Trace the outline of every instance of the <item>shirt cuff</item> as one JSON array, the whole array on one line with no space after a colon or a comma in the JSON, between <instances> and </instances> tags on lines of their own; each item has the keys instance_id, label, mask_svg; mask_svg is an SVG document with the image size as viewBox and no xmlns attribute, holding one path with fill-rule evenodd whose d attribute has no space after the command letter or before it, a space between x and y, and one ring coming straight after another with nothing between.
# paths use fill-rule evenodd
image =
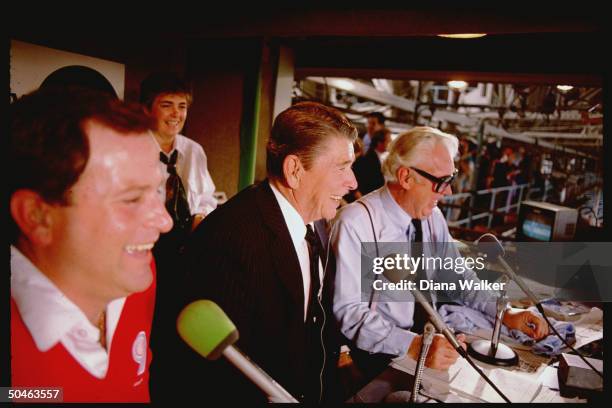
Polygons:
<instances>
[{"instance_id":1,"label":"shirt cuff","mask_svg":"<svg viewBox=\"0 0 612 408\"><path fill-rule=\"evenodd\" d=\"M387 339L384 343L383 348L383 353L396 356L401 357L405 356L413 340L417 335L416 333L395 326L392 329Z\"/></svg>"}]
</instances>

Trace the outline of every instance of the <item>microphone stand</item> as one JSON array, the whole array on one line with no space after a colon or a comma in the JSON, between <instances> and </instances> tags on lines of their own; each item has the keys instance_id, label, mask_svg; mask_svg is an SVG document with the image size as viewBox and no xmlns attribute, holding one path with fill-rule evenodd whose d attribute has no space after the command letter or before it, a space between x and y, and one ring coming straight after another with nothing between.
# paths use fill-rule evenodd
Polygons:
<instances>
[{"instance_id":1,"label":"microphone stand","mask_svg":"<svg viewBox=\"0 0 612 408\"><path fill-rule=\"evenodd\" d=\"M263 391L269 396L283 403L299 403L290 393L253 362L237 348L230 346L223 351L223 355L235 366L241 371Z\"/></svg>"},{"instance_id":2,"label":"microphone stand","mask_svg":"<svg viewBox=\"0 0 612 408\"><path fill-rule=\"evenodd\" d=\"M586 358L567 342L567 340L562 336L559 333L550 321L544 310L543 306L535 295L521 278L513 270L503 257L505 253L504 247L494 235L490 233L484 234L475 241L476 245L479 247L482 241L487 248L483 248L485 253L493 254L504 268L506 273L519 287L535 305L537 309L541 314L547 323L549 327L560 340L577 355L594 371L603 379L603 374L592 365ZM494 246L488 246L492 244Z\"/></svg>"},{"instance_id":3,"label":"microphone stand","mask_svg":"<svg viewBox=\"0 0 612 408\"><path fill-rule=\"evenodd\" d=\"M428 321L424 327L424 331L418 359L417 360L417 364L415 370L415 375L413 387L412 392L410 398L410 402L417 402L417 396L419 392L422 374L425 367L425 362L429 349L434 337L435 333L435 328L433 324Z\"/></svg>"},{"instance_id":4,"label":"microphone stand","mask_svg":"<svg viewBox=\"0 0 612 408\"><path fill-rule=\"evenodd\" d=\"M503 317L508 307L508 300L506 296L506 289L501 291L500 296L497 300L497 311L496 318L491 340L476 340L471 343L468 348L468 353L478 360L489 364L501 366L514 366L518 364L519 360L517 353L513 349L502 343L499 343L501 328ZM502 275L500 282L506 284L509 280L508 276Z\"/></svg>"},{"instance_id":5,"label":"microphone stand","mask_svg":"<svg viewBox=\"0 0 612 408\"><path fill-rule=\"evenodd\" d=\"M439 314L434 309L422 293L417 289L413 289L411 292L416 300L421 304L433 323L437 330L443 334L449 342L455 349L477 372L497 393L504 401L509 403L511 402L503 393L486 375L474 362L460 344L448 326L443 321Z\"/></svg>"}]
</instances>

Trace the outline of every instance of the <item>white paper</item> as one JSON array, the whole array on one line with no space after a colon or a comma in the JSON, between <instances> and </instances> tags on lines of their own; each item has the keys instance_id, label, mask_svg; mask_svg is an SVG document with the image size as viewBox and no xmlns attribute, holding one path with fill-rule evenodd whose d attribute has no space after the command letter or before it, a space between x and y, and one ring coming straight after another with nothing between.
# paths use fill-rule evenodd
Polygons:
<instances>
[{"instance_id":1,"label":"white paper","mask_svg":"<svg viewBox=\"0 0 612 408\"><path fill-rule=\"evenodd\" d=\"M558 367L548 366L543 372L539 378L539 382L541 382L543 386L547 387L553 390L559 390L558 375Z\"/></svg>"},{"instance_id":2,"label":"white paper","mask_svg":"<svg viewBox=\"0 0 612 408\"><path fill-rule=\"evenodd\" d=\"M531 402L540 389L541 385L536 381L528 381L523 377L511 371L501 368L486 368L480 367L484 373L511 402ZM460 370L451 382L450 389L458 393L470 395L488 402L504 402L503 398L480 376L468 362L463 359L459 359L455 365L460 365Z\"/></svg>"}]
</instances>

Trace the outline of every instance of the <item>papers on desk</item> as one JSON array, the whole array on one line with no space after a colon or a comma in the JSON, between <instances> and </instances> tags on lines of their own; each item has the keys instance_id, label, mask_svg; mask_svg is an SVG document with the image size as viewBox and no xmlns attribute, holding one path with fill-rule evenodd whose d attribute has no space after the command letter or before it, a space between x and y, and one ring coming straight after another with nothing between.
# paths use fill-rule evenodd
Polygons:
<instances>
[{"instance_id":1,"label":"papers on desk","mask_svg":"<svg viewBox=\"0 0 612 408\"><path fill-rule=\"evenodd\" d=\"M464 359L460 358L448 371L434 370L425 367L423 374L422 387L425 392L444 402L502 402L501 398L478 374ZM559 395L557 376L557 367L543 365L536 373L524 373L501 368L482 368L482 364L477 363L490 377L499 389L513 402L586 402L586 399L574 398L565 398ZM392 362L390 366L413 375L417 363L409 358L405 357Z\"/></svg>"},{"instance_id":2,"label":"papers on desk","mask_svg":"<svg viewBox=\"0 0 612 408\"><path fill-rule=\"evenodd\" d=\"M555 366L547 366L544 370L542 374L538 380L546 387L553 390L559 390L558 373L558 363L556 363Z\"/></svg>"},{"instance_id":3,"label":"papers on desk","mask_svg":"<svg viewBox=\"0 0 612 408\"><path fill-rule=\"evenodd\" d=\"M423 373L422 385L424 389L437 394L450 391L455 394L480 402L504 402L494 389L473 369L465 359L459 358L455 364L449 368L448 372L426 368ZM477 363L485 373L512 402L532 402L541 389L541 384L536 381L530 381L514 372L501 368L486 368ZM392 367L413 374L417 362L406 357L400 360L396 360L391 363Z\"/></svg>"},{"instance_id":4,"label":"papers on desk","mask_svg":"<svg viewBox=\"0 0 612 408\"><path fill-rule=\"evenodd\" d=\"M482 371L506 396L512 402L531 402L540 390L542 384L532 381L528 381L516 373L503 368L487 368L481 367ZM456 392L474 396L488 402L505 402L502 398L469 364L465 359L460 358L455 365L461 365L461 369L451 384L451 389Z\"/></svg>"},{"instance_id":5,"label":"papers on desk","mask_svg":"<svg viewBox=\"0 0 612 408\"><path fill-rule=\"evenodd\" d=\"M574 323L576 330L576 342L573 346L575 348L579 348L585 345L603 338L603 311L596 307L592 307L589 313L581 315L581 318Z\"/></svg>"},{"instance_id":6,"label":"papers on desk","mask_svg":"<svg viewBox=\"0 0 612 408\"><path fill-rule=\"evenodd\" d=\"M576 398L572 399L561 397L558 390L557 368L546 366L550 359L533 355L529 356L526 351L519 351L522 361L526 360L533 367L527 371L524 367L506 368L496 367L476 361L476 363L500 390L513 402L584 402L587 400ZM469 364L465 359L459 358L455 364L445 371L424 368L422 382L422 388L429 393L436 396L441 400L450 402L457 397L467 400L478 402L503 402L503 400ZM603 327L602 323L603 313L599 308L592 308L590 312L582 315L580 319L574 322L576 330L576 343L573 347L577 348L603 337ZM416 361L406 357L394 359L390 365L394 368L413 375L416 367ZM490 338L489 333L479 335Z\"/></svg>"}]
</instances>

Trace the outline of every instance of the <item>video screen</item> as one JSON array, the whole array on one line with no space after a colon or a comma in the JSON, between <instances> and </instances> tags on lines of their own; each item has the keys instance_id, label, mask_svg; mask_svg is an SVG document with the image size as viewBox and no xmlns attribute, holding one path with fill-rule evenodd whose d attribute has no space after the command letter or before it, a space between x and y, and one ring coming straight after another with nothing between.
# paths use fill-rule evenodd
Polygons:
<instances>
[{"instance_id":1,"label":"video screen","mask_svg":"<svg viewBox=\"0 0 612 408\"><path fill-rule=\"evenodd\" d=\"M550 241L552 232L552 220L548 217L543 214L530 213L526 215L522 225L522 233L525 237L540 241Z\"/></svg>"}]
</instances>

